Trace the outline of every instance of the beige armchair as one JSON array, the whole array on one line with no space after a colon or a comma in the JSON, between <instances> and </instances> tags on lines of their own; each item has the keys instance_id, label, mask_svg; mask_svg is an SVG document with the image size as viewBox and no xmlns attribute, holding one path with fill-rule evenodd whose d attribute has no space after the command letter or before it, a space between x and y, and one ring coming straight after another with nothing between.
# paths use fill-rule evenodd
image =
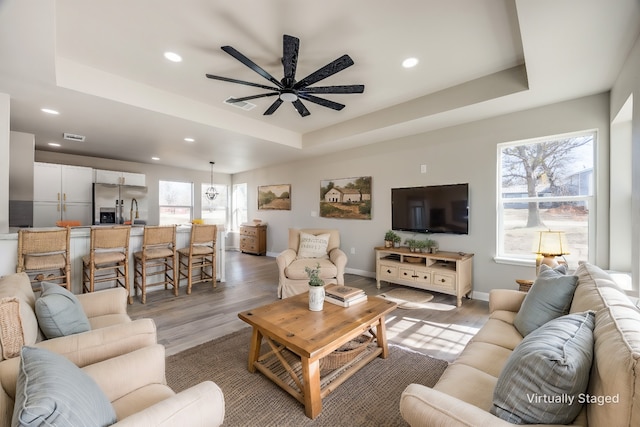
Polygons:
<instances>
[{"instance_id":1,"label":"beige armchair","mask_svg":"<svg viewBox=\"0 0 640 427\"><path fill-rule=\"evenodd\" d=\"M340 248L340 235L338 230L332 229L289 229L289 239L288 248L276 257L279 273L278 297L285 298L306 292L308 288L308 277L304 267L315 267L318 263L320 266L320 278L324 280L325 284L332 284L344 285L344 272L347 261L347 256ZM309 245L304 244L309 242L307 235L318 237ZM300 253L301 235L303 236L303 251ZM326 250L323 246L323 240L327 241Z\"/></svg>"}]
</instances>

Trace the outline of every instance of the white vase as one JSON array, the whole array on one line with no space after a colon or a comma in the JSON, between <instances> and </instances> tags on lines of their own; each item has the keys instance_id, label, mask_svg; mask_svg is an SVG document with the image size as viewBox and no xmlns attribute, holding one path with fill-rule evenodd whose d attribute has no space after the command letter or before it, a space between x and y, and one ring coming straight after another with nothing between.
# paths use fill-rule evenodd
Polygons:
<instances>
[{"instance_id":1,"label":"white vase","mask_svg":"<svg viewBox=\"0 0 640 427\"><path fill-rule=\"evenodd\" d=\"M314 311L322 311L323 309L324 299L325 295L325 291L323 286L309 286L309 310Z\"/></svg>"}]
</instances>

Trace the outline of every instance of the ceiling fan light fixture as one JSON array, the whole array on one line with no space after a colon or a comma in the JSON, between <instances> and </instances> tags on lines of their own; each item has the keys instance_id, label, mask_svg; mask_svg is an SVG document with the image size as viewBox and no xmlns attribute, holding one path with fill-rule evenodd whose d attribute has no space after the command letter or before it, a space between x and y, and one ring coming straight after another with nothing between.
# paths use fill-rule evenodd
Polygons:
<instances>
[{"instance_id":1,"label":"ceiling fan light fixture","mask_svg":"<svg viewBox=\"0 0 640 427\"><path fill-rule=\"evenodd\" d=\"M279 97L282 101L291 102L298 100L298 98L297 94L292 91L282 91L279 96Z\"/></svg>"},{"instance_id":2,"label":"ceiling fan light fixture","mask_svg":"<svg viewBox=\"0 0 640 427\"><path fill-rule=\"evenodd\" d=\"M265 89L270 92L236 98L224 102L235 104L255 99L278 96L262 115L272 115L285 102L291 102L301 117L305 117L311 114L302 101L307 101L338 111L342 110L346 105L316 95L331 94L355 94L364 92L364 85L357 84L329 86L311 86L353 65L353 61L347 54L343 55L300 80L295 79L298 59L300 40L296 37L284 34L283 39L283 55L281 61L283 66L284 78L278 80L250 59L231 46L221 46L222 50L270 82L272 86L205 73L206 78Z\"/></svg>"}]
</instances>

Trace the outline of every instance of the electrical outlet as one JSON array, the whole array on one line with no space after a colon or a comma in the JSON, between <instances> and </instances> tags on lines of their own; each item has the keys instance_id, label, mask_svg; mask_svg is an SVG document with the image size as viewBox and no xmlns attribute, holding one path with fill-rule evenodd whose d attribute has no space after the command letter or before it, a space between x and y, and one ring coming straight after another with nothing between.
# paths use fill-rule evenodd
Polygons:
<instances>
[{"instance_id":1,"label":"electrical outlet","mask_svg":"<svg viewBox=\"0 0 640 427\"><path fill-rule=\"evenodd\" d=\"M420 172L423 174L426 174L427 172L427 166L426 164L422 164L420 168Z\"/></svg>"}]
</instances>

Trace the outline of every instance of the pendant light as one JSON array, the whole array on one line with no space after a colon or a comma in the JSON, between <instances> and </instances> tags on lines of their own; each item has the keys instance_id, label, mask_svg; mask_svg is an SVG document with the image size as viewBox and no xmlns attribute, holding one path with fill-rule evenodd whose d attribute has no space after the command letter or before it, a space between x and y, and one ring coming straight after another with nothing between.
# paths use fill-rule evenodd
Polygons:
<instances>
[{"instance_id":1,"label":"pendant light","mask_svg":"<svg viewBox=\"0 0 640 427\"><path fill-rule=\"evenodd\" d=\"M205 195L206 196L208 200L215 200L219 193L218 193L213 184L213 166L216 162L210 161L211 169L211 176L210 187L206 190Z\"/></svg>"}]
</instances>

